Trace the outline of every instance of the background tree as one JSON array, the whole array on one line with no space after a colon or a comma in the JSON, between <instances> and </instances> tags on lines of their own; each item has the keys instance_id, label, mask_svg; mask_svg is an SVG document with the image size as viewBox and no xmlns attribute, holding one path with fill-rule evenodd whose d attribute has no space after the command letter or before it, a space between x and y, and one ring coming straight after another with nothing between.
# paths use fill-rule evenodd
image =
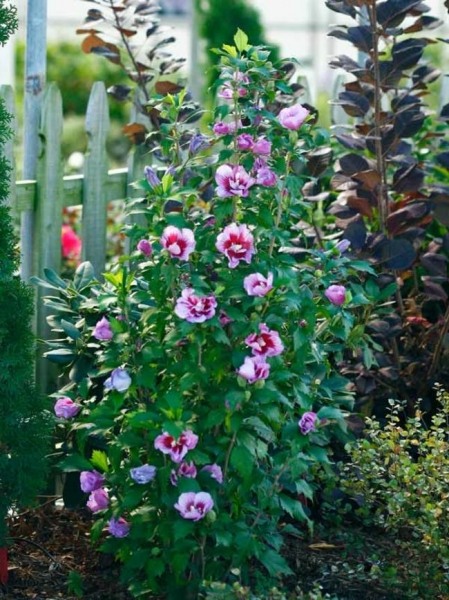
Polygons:
<instances>
[{"instance_id":1,"label":"background tree","mask_svg":"<svg viewBox=\"0 0 449 600\"><path fill-rule=\"evenodd\" d=\"M11 116L7 111L4 103L0 98L0 548L5 546L7 529L6 517L10 508L31 503L44 480L49 426L49 422L43 398L36 392L33 381L34 343L30 322L32 315L32 290L20 280L17 273L19 260L7 200L10 182L10 166L4 154L4 144L13 134L10 126ZM0 0L0 46L4 45L17 26L17 13L16 8ZM5 559L3 562L3 574L0 566L0 578L4 584L6 577Z\"/></svg>"},{"instance_id":2,"label":"background tree","mask_svg":"<svg viewBox=\"0 0 449 600\"><path fill-rule=\"evenodd\" d=\"M218 72L211 67L218 65L221 56L209 50L216 48L222 49L223 44L229 43L238 28L246 33L254 46L263 45L269 47L271 53L270 58L273 62L279 58L279 48L267 41L258 10L252 6L245 0L228 0L224 8L222 0L196 0L196 7L199 17L199 32L205 43L205 47L209 49L206 55L206 66L207 72L205 85L206 91L217 79Z\"/></svg>"}]
</instances>

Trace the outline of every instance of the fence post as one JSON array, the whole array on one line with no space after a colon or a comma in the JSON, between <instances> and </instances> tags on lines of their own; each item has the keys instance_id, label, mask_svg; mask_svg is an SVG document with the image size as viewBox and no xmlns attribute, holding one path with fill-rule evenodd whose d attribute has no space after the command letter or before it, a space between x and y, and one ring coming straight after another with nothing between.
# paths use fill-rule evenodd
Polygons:
<instances>
[{"instance_id":1,"label":"fence post","mask_svg":"<svg viewBox=\"0 0 449 600\"><path fill-rule=\"evenodd\" d=\"M63 112L61 95L56 85L52 83L46 89L43 102L40 132L41 147L37 167L37 199L33 237L33 273L42 278L44 268L50 268L59 273L61 264L61 238L63 195L63 178L61 158L61 142L63 123ZM47 293L40 288L36 289L36 334L38 339L48 339L50 335L50 330L46 321L47 313L41 298ZM48 366L39 355L37 362L36 376L39 386L43 391L48 389L49 375Z\"/></svg>"},{"instance_id":2,"label":"fence post","mask_svg":"<svg viewBox=\"0 0 449 600\"><path fill-rule=\"evenodd\" d=\"M13 218L16 218L16 208L15 204L16 192L16 188L15 184L16 180L16 167L14 153L14 138L12 138L7 140L3 146L3 151L5 156L11 167L9 195L7 202L8 205L11 209ZM17 124L15 106L15 101L13 89L10 85L0 85L0 98L4 100L6 111L12 115L11 127L15 134L17 130Z\"/></svg>"},{"instance_id":3,"label":"fence post","mask_svg":"<svg viewBox=\"0 0 449 600\"><path fill-rule=\"evenodd\" d=\"M25 70L25 91L24 104L25 108L24 127L24 140L23 179L28 180L36 180L36 165L39 144L38 135L46 75L46 41L47 19L47 0L28 0L27 9L26 61ZM32 274L33 254L33 244L34 214L33 210L27 210L22 212L21 221L21 251L22 255L21 268L21 275L23 280L27 281Z\"/></svg>"},{"instance_id":4,"label":"fence post","mask_svg":"<svg viewBox=\"0 0 449 600\"><path fill-rule=\"evenodd\" d=\"M82 222L83 260L89 260L92 264L98 279L104 271L106 252L107 197L106 197L108 169L106 147L106 140L109 128L109 116L108 105L105 87L102 82L95 82L90 95L86 116L86 131L88 138L88 146L85 159L84 174L83 210Z\"/></svg>"}]
</instances>

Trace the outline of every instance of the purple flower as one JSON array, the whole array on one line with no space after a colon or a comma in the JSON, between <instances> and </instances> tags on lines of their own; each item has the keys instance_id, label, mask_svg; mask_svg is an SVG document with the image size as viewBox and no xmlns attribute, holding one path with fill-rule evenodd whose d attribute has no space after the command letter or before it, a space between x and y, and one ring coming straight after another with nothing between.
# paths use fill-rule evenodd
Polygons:
<instances>
[{"instance_id":1,"label":"purple flower","mask_svg":"<svg viewBox=\"0 0 449 600\"><path fill-rule=\"evenodd\" d=\"M164 230L161 237L161 245L168 251L172 258L176 258L180 260L187 261L191 253L194 251L196 243L194 237L193 231L189 229L185 228L180 229L174 226L167 226Z\"/></svg>"},{"instance_id":2,"label":"purple flower","mask_svg":"<svg viewBox=\"0 0 449 600\"><path fill-rule=\"evenodd\" d=\"M300 104L297 104L290 107L285 108L281 110L278 116L278 120L283 127L292 130L298 130L304 122L310 113L307 109Z\"/></svg>"},{"instance_id":3,"label":"purple flower","mask_svg":"<svg viewBox=\"0 0 449 600\"><path fill-rule=\"evenodd\" d=\"M81 406L69 398L64 396L58 399L54 405L54 409L55 415L59 418L63 418L67 419L72 418L77 415L80 410L81 410Z\"/></svg>"},{"instance_id":4,"label":"purple flower","mask_svg":"<svg viewBox=\"0 0 449 600\"><path fill-rule=\"evenodd\" d=\"M256 183L265 187L271 187L275 186L277 182L277 178L275 174L269 167L265 166L258 169L256 173Z\"/></svg>"},{"instance_id":5,"label":"purple flower","mask_svg":"<svg viewBox=\"0 0 449 600\"><path fill-rule=\"evenodd\" d=\"M259 334L255 333L248 336L245 340L245 344L252 349L253 355L258 356L273 357L283 353L284 347L277 331L271 330L263 323L259 325Z\"/></svg>"},{"instance_id":6,"label":"purple flower","mask_svg":"<svg viewBox=\"0 0 449 600\"><path fill-rule=\"evenodd\" d=\"M305 435L316 429L316 424L318 417L315 412L310 411L304 413L298 423L298 425L302 434Z\"/></svg>"},{"instance_id":7,"label":"purple flower","mask_svg":"<svg viewBox=\"0 0 449 600\"><path fill-rule=\"evenodd\" d=\"M104 477L100 473L95 470L91 471L82 471L80 474L80 485L82 492L89 493L102 487L105 481Z\"/></svg>"},{"instance_id":8,"label":"purple flower","mask_svg":"<svg viewBox=\"0 0 449 600\"><path fill-rule=\"evenodd\" d=\"M271 142L267 140L263 137L259 137L254 143L252 147L252 152L255 154L267 156L270 155L271 151L271 146L272 146Z\"/></svg>"},{"instance_id":9,"label":"purple flower","mask_svg":"<svg viewBox=\"0 0 449 600\"><path fill-rule=\"evenodd\" d=\"M123 392L127 390L130 386L132 382L131 378L126 370L120 367L113 370L110 377L105 381L104 386L107 389L111 390L115 390L119 392Z\"/></svg>"},{"instance_id":10,"label":"purple flower","mask_svg":"<svg viewBox=\"0 0 449 600\"><path fill-rule=\"evenodd\" d=\"M341 239L336 245L336 249L341 253L347 252L345 251L348 250L351 245L351 243L350 241L346 239Z\"/></svg>"},{"instance_id":11,"label":"purple flower","mask_svg":"<svg viewBox=\"0 0 449 600\"><path fill-rule=\"evenodd\" d=\"M196 478L197 474L197 469L193 462L188 463L184 461L180 464L180 465L178 469L177 475L180 476L188 478Z\"/></svg>"},{"instance_id":12,"label":"purple flower","mask_svg":"<svg viewBox=\"0 0 449 600\"><path fill-rule=\"evenodd\" d=\"M204 466L201 470L202 471L209 473L212 478L216 480L219 484L223 484L223 473L221 467L215 463L213 464Z\"/></svg>"},{"instance_id":13,"label":"purple flower","mask_svg":"<svg viewBox=\"0 0 449 600\"><path fill-rule=\"evenodd\" d=\"M222 326L225 326L233 322L233 319L232 319L227 315L225 311L221 310L223 311L220 311L219 321Z\"/></svg>"},{"instance_id":14,"label":"purple flower","mask_svg":"<svg viewBox=\"0 0 449 600\"><path fill-rule=\"evenodd\" d=\"M254 139L253 138L250 134L244 133L238 136L236 140L237 146L238 149L244 151L253 149L252 148L254 143Z\"/></svg>"},{"instance_id":15,"label":"purple flower","mask_svg":"<svg viewBox=\"0 0 449 600\"><path fill-rule=\"evenodd\" d=\"M216 248L229 259L228 266L235 269L242 260L250 264L252 257L256 252L254 245L254 239L248 228L245 224L237 225L235 222L223 228L225 229L218 235L216 243Z\"/></svg>"},{"instance_id":16,"label":"purple flower","mask_svg":"<svg viewBox=\"0 0 449 600\"><path fill-rule=\"evenodd\" d=\"M152 167L148 166L147 165L144 169L144 174L147 181L152 188L158 186L161 182L155 171Z\"/></svg>"},{"instance_id":17,"label":"purple flower","mask_svg":"<svg viewBox=\"0 0 449 600\"><path fill-rule=\"evenodd\" d=\"M243 365L241 365L237 371L237 374L247 380L250 384L254 383L259 380L264 380L268 378L270 370L270 365L266 361L264 356L252 356L245 358Z\"/></svg>"},{"instance_id":18,"label":"purple flower","mask_svg":"<svg viewBox=\"0 0 449 600\"><path fill-rule=\"evenodd\" d=\"M215 298L213 295L205 296L197 296L192 288L185 288L182 292L181 297L176 300L175 313L179 318L184 319L191 323L201 323L212 318L215 314L217 303Z\"/></svg>"},{"instance_id":19,"label":"purple flower","mask_svg":"<svg viewBox=\"0 0 449 600\"><path fill-rule=\"evenodd\" d=\"M337 306L340 306L344 304L346 297L346 288L341 285L331 285L325 290L324 294L331 303Z\"/></svg>"},{"instance_id":20,"label":"purple flower","mask_svg":"<svg viewBox=\"0 0 449 600\"><path fill-rule=\"evenodd\" d=\"M144 256L149 257L152 255L152 250L153 252L152 246L149 240L145 239L143 239L138 242L137 246L137 250L143 254Z\"/></svg>"},{"instance_id":21,"label":"purple flower","mask_svg":"<svg viewBox=\"0 0 449 600\"><path fill-rule=\"evenodd\" d=\"M225 164L218 168L215 175L215 179L217 184L216 193L221 198L236 196L247 197L249 194L249 190L255 182L254 178L251 177L241 165L229 165Z\"/></svg>"},{"instance_id":22,"label":"purple flower","mask_svg":"<svg viewBox=\"0 0 449 600\"><path fill-rule=\"evenodd\" d=\"M200 133L196 133L190 140L189 149L189 154L194 155L209 146L209 141L207 137Z\"/></svg>"},{"instance_id":23,"label":"purple flower","mask_svg":"<svg viewBox=\"0 0 449 600\"><path fill-rule=\"evenodd\" d=\"M113 335L109 321L104 317L99 321L97 322L94 329L92 334L97 340L102 341L108 341L112 339Z\"/></svg>"},{"instance_id":24,"label":"purple flower","mask_svg":"<svg viewBox=\"0 0 449 600\"><path fill-rule=\"evenodd\" d=\"M94 513L107 508L109 504L109 498L108 493L105 489L101 488L92 491L86 504L87 507Z\"/></svg>"},{"instance_id":25,"label":"purple flower","mask_svg":"<svg viewBox=\"0 0 449 600\"><path fill-rule=\"evenodd\" d=\"M144 484L148 483L154 479L157 470L156 467L148 464L144 464L144 465L130 469L130 476L136 483L140 484Z\"/></svg>"},{"instance_id":26,"label":"purple flower","mask_svg":"<svg viewBox=\"0 0 449 600\"><path fill-rule=\"evenodd\" d=\"M213 508L214 504L213 500L209 493L203 492L196 493L194 492L188 492L180 495L177 502L174 506L176 510L178 510L181 516L185 519L196 521L201 519Z\"/></svg>"},{"instance_id":27,"label":"purple flower","mask_svg":"<svg viewBox=\"0 0 449 600\"><path fill-rule=\"evenodd\" d=\"M154 448L165 454L169 455L172 461L179 464L183 459L189 450L191 450L195 448L198 442L198 436L191 431L188 430L183 432L178 439L175 438L166 432L156 437L154 444Z\"/></svg>"},{"instance_id":28,"label":"purple flower","mask_svg":"<svg viewBox=\"0 0 449 600\"><path fill-rule=\"evenodd\" d=\"M108 532L113 536L117 538L122 538L126 537L129 533L130 529L130 524L122 517L117 518L119 519L112 518L109 520L108 527Z\"/></svg>"},{"instance_id":29,"label":"purple flower","mask_svg":"<svg viewBox=\"0 0 449 600\"><path fill-rule=\"evenodd\" d=\"M222 121L218 121L220 122L215 123L213 127L213 132L217 135L228 135L233 132L232 131L232 126L229 124Z\"/></svg>"},{"instance_id":30,"label":"purple flower","mask_svg":"<svg viewBox=\"0 0 449 600\"><path fill-rule=\"evenodd\" d=\"M251 296L264 297L273 287L273 274L270 272L266 278L262 274L258 273L254 273L244 278L244 288L248 295Z\"/></svg>"}]
</instances>

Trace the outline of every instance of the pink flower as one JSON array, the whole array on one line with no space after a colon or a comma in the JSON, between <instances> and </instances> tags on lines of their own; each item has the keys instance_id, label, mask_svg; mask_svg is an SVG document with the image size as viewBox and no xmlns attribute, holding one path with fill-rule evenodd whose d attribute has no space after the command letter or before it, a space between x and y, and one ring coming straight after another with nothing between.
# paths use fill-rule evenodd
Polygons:
<instances>
[{"instance_id":1,"label":"pink flower","mask_svg":"<svg viewBox=\"0 0 449 600\"><path fill-rule=\"evenodd\" d=\"M198 440L198 436L188 429L182 433L178 439L177 439L165 432L156 438L154 444L155 448L165 454L169 455L172 461L176 463L180 463L189 450L193 449L196 447Z\"/></svg>"},{"instance_id":2,"label":"pink flower","mask_svg":"<svg viewBox=\"0 0 449 600\"><path fill-rule=\"evenodd\" d=\"M215 191L220 198L235 196L247 197L249 193L249 190L255 182L254 178L251 177L241 165L222 165L216 170L215 179L218 186Z\"/></svg>"},{"instance_id":3,"label":"pink flower","mask_svg":"<svg viewBox=\"0 0 449 600\"><path fill-rule=\"evenodd\" d=\"M61 233L61 242L62 254L63 258L70 259L78 261L81 257L82 243L81 239L69 225L63 225Z\"/></svg>"},{"instance_id":4,"label":"pink flower","mask_svg":"<svg viewBox=\"0 0 449 600\"><path fill-rule=\"evenodd\" d=\"M246 345L252 348L253 355L269 357L276 356L282 353L284 349L283 344L279 336L278 332L270 329L263 323L259 325L259 334L254 333L248 336L245 340Z\"/></svg>"},{"instance_id":5,"label":"pink flower","mask_svg":"<svg viewBox=\"0 0 449 600\"><path fill-rule=\"evenodd\" d=\"M225 326L233 322L233 319L232 319L227 315L225 311L220 311L219 321L222 326Z\"/></svg>"},{"instance_id":6,"label":"pink flower","mask_svg":"<svg viewBox=\"0 0 449 600\"><path fill-rule=\"evenodd\" d=\"M271 151L271 146L272 146L271 142L267 140L263 137L260 137L254 142L252 147L252 151L254 154L263 155L270 155Z\"/></svg>"},{"instance_id":7,"label":"pink flower","mask_svg":"<svg viewBox=\"0 0 449 600\"><path fill-rule=\"evenodd\" d=\"M266 361L264 356L252 356L245 358L243 365L241 365L237 371L238 375L239 375L245 379L251 384L259 380L263 380L268 378L270 370L270 365Z\"/></svg>"},{"instance_id":8,"label":"pink flower","mask_svg":"<svg viewBox=\"0 0 449 600\"><path fill-rule=\"evenodd\" d=\"M213 464L207 465L202 468L201 471L209 473L212 478L216 480L219 484L223 484L223 473L221 467L215 463Z\"/></svg>"},{"instance_id":9,"label":"pink flower","mask_svg":"<svg viewBox=\"0 0 449 600\"><path fill-rule=\"evenodd\" d=\"M248 92L246 88L237 86L239 84L244 85L249 83L249 79L247 75L238 71L233 74L232 80L225 82L223 86L219 92L218 91L218 96L227 99L232 99L234 94L234 90L236 89L238 96L242 97L246 96Z\"/></svg>"},{"instance_id":10,"label":"pink flower","mask_svg":"<svg viewBox=\"0 0 449 600\"><path fill-rule=\"evenodd\" d=\"M144 256L149 257L152 255L152 246L149 240L145 239L143 239L138 242L137 246L137 250L143 254Z\"/></svg>"},{"instance_id":11,"label":"pink flower","mask_svg":"<svg viewBox=\"0 0 449 600\"><path fill-rule=\"evenodd\" d=\"M80 485L82 492L89 493L93 491L102 487L104 483L105 479L100 473L95 470L91 471L82 471L80 474Z\"/></svg>"},{"instance_id":12,"label":"pink flower","mask_svg":"<svg viewBox=\"0 0 449 600\"><path fill-rule=\"evenodd\" d=\"M298 425L302 434L305 435L316 429L316 422L318 418L317 414L311 411L304 413L298 423Z\"/></svg>"},{"instance_id":13,"label":"pink flower","mask_svg":"<svg viewBox=\"0 0 449 600\"><path fill-rule=\"evenodd\" d=\"M167 226L164 230L160 241L162 245L170 254L174 258L185 261L189 259L189 255L194 251L196 243L195 241L193 232L189 229L185 228L181 229L173 226Z\"/></svg>"},{"instance_id":14,"label":"pink flower","mask_svg":"<svg viewBox=\"0 0 449 600\"><path fill-rule=\"evenodd\" d=\"M254 140L253 138L250 134L244 133L238 136L236 140L237 146L238 149L243 151L247 150L251 150L253 148Z\"/></svg>"},{"instance_id":15,"label":"pink flower","mask_svg":"<svg viewBox=\"0 0 449 600\"><path fill-rule=\"evenodd\" d=\"M249 264L251 262L253 254L255 254L254 239L247 226L243 224L239 225L232 223L226 227L217 237L216 248L229 259L229 268L235 268L242 260Z\"/></svg>"},{"instance_id":16,"label":"pink flower","mask_svg":"<svg viewBox=\"0 0 449 600\"><path fill-rule=\"evenodd\" d=\"M214 504L213 500L209 493L203 492L196 493L194 492L188 492L180 495L177 502L174 506L175 509L179 511L180 515L185 519L196 521L201 519L213 508Z\"/></svg>"},{"instance_id":17,"label":"pink flower","mask_svg":"<svg viewBox=\"0 0 449 600\"><path fill-rule=\"evenodd\" d=\"M244 278L244 288L248 295L251 296L264 297L273 287L273 275L270 271L266 279L261 273L254 273Z\"/></svg>"},{"instance_id":18,"label":"pink flower","mask_svg":"<svg viewBox=\"0 0 449 600\"><path fill-rule=\"evenodd\" d=\"M113 335L109 321L104 317L99 321L97 322L94 329L92 334L97 340L104 341L108 341L112 339Z\"/></svg>"},{"instance_id":19,"label":"pink flower","mask_svg":"<svg viewBox=\"0 0 449 600\"><path fill-rule=\"evenodd\" d=\"M122 516L117 519L111 518L108 524L108 532L114 537L118 538L122 538L126 537L129 533L130 529L130 525Z\"/></svg>"},{"instance_id":20,"label":"pink flower","mask_svg":"<svg viewBox=\"0 0 449 600\"><path fill-rule=\"evenodd\" d=\"M201 323L211 318L215 315L215 311L217 304L215 297L213 295L205 296L197 296L192 288L185 288L182 292L181 297L176 300L175 313L179 318L184 319L191 323Z\"/></svg>"},{"instance_id":21,"label":"pink flower","mask_svg":"<svg viewBox=\"0 0 449 600\"><path fill-rule=\"evenodd\" d=\"M72 418L77 415L81 409L81 405L77 404L67 397L60 397L56 402L54 406L54 410L55 414L58 418L63 418L67 419Z\"/></svg>"},{"instance_id":22,"label":"pink flower","mask_svg":"<svg viewBox=\"0 0 449 600\"><path fill-rule=\"evenodd\" d=\"M256 183L265 187L273 187L277 182L277 178L275 173L270 169L266 166L258 169L256 173Z\"/></svg>"},{"instance_id":23,"label":"pink flower","mask_svg":"<svg viewBox=\"0 0 449 600\"><path fill-rule=\"evenodd\" d=\"M331 285L325 290L324 294L331 303L337 306L340 306L344 304L346 297L346 288L341 285Z\"/></svg>"},{"instance_id":24,"label":"pink flower","mask_svg":"<svg viewBox=\"0 0 449 600\"><path fill-rule=\"evenodd\" d=\"M292 130L298 130L304 122L310 113L307 109L300 104L297 104L290 107L285 108L281 110L278 116L278 120L283 127Z\"/></svg>"},{"instance_id":25,"label":"pink flower","mask_svg":"<svg viewBox=\"0 0 449 600\"><path fill-rule=\"evenodd\" d=\"M107 508L109 504L109 498L108 493L105 489L101 488L100 489L96 489L92 491L86 504L87 507L94 513Z\"/></svg>"},{"instance_id":26,"label":"pink flower","mask_svg":"<svg viewBox=\"0 0 449 600\"><path fill-rule=\"evenodd\" d=\"M214 124L213 128L213 132L217 135L228 135L232 133L232 129L231 125L222 121L219 121Z\"/></svg>"},{"instance_id":27,"label":"pink flower","mask_svg":"<svg viewBox=\"0 0 449 600\"><path fill-rule=\"evenodd\" d=\"M197 474L197 469L193 462L188 463L184 461L180 464L180 465L178 469L177 475L182 476L188 478L196 478Z\"/></svg>"}]
</instances>

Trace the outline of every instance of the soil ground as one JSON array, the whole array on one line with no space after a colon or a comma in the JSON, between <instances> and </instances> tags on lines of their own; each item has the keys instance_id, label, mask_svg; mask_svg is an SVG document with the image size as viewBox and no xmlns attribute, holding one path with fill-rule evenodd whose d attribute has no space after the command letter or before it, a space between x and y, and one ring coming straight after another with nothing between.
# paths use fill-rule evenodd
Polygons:
<instances>
[{"instance_id":1,"label":"soil ground","mask_svg":"<svg viewBox=\"0 0 449 600\"><path fill-rule=\"evenodd\" d=\"M93 516L86 510L71 511L56 508L52 499L39 508L24 512L13 520L10 527L11 545L9 551L9 586L0 587L0 600L76 600L80 598L88 600L131 600L131 597L119 583L119 569L111 557L95 551L88 538ZM382 531L349 530L345 527L332 533L324 531L317 533L314 539L289 539L285 549L286 557L297 576L289 581L286 586L293 591L299 584L302 591L311 590L316 583L335 600L406 600L410 598L421 600L449 600L449 588L446 592L441 586L433 587L434 576L430 575L429 566L418 546L387 536ZM77 597L68 585L69 579L82 579L82 589ZM424 591L413 589L421 578Z\"/></svg>"}]
</instances>

